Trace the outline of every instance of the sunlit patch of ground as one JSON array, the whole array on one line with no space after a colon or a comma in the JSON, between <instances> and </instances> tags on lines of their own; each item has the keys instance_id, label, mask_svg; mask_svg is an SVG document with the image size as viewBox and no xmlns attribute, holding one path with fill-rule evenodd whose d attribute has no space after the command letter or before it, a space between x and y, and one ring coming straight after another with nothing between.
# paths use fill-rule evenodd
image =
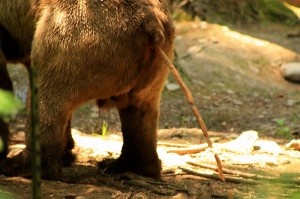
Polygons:
<instances>
[{"instance_id":1,"label":"sunlit patch of ground","mask_svg":"<svg viewBox=\"0 0 300 199\"><path fill-rule=\"evenodd\" d=\"M85 134L73 129L72 134L76 144L74 151L77 156L76 164L69 168L64 169L64 182L79 184L89 184L111 186L118 186L120 182L143 190L147 192L155 198L163 197L169 195L183 194L182 197L187 198L194 197L204 193L209 194L202 198L209 198L212 196L219 196L226 197L231 194L236 197L250 198L253 197L268 198L272 196L276 193L282 196L288 197L298 192L297 173L300 173L300 169L298 166L300 162L300 151L286 150L284 145L279 145L275 142L262 140L255 131L247 131L238 136L234 134L229 135L224 133L210 132L213 141L213 150L205 147L201 151L195 152L188 151L193 147L199 146L205 142L200 129L180 129L160 130L158 133L158 151L163 167L163 178L164 182L155 182L162 185L163 189L154 191L153 182L146 178L142 178L129 175L121 176L122 182L118 177L114 179L101 174L95 163L105 158L117 158L120 154L122 143L122 139L121 135L111 134L104 136ZM77 196L86 195L87 192L71 190L54 193L46 189L52 182L43 181L44 192L54 196L62 196L73 195ZM216 167L214 153L218 153L223 165L225 178L228 182L221 182L215 169L210 167ZM9 184L19 180L25 186L30 186L29 182L20 178L2 178ZM180 190L180 182L184 182L184 178L187 183L199 183L197 187L192 188L182 187ZM15 153L24 147L21 143L11 146L12 153ZM126 188L121 186L121 190L120 195L130 195ZM25 138L20 134L12 139L18 142ZM110 190L108 195L115 195L115 191ZM100 189L92 186L88 190ZM176 153L179 151L186 150L185 153ZM284 186L290 186L288 190L285 190ZM13 193L18 193L13 189L7 189L10 191L14 190ZM180 135L185 138L179 140ZM259 189L263 185L265 190ZM133 196L139 192L132 192ZM229 174L227 170L234 172ZM243 177L243 175L253 175L249 176Z\"/></svg>"}]
</instances>

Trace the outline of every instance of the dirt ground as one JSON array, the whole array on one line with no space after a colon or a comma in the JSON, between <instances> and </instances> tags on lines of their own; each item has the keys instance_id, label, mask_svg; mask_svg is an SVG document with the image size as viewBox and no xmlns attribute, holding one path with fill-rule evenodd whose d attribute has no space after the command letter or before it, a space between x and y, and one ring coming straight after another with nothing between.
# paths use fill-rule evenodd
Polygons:
<instances>
[{"instance_id":1,"label":"dirt ground","mask_svg":"<svg viewBox=\"0 0 300 199\"><path fill-rule=\"evenodd\" d=\"M175 61L192 92L198 107L210 132L210 136L215 144L225 143L235 139L243 132L249 130L255 130L258 134L259 140L275 141L279 146L279 152L269 151L265 152L257 151L237 151L229 153L223 150L216 150L224 167L235 170L263 175L263 180L249 179L244 181L239 178L238 182L222 182L211 175L212 170L205 169L209 176L203 177L198 176L184 168L194 171L201 170L199 166L191 166L187 161L216 165L211 149L196 153L181 155L167 152L174 148L196 146L205 142L197 123L183 94L171 76L166 84L161 103L161 116L158 137L158 151L163 163L163 176L162 181L156 181L140 177L129 173L116 176L106 175L97 168L96 163L106 157L118 157L121 147L120 123L115 110L100 112L93 102L88 103L77 110L73 117L73 135L76 141L76 147L74 151L78 156L76 164L71 167L64 169L62 181L42 181L42 198L64 198L68 199L99 198L253 198L297 198L300 186L299 176L300 170L299 164L300 158L299 152L291 150L285 150L284 145L293 139L292 132L300 132L300 85L285 81L280 74L280 68L281 64L293 61L300 61L300 37L288 38L287 34L300 32L300 27L291 28L282 25L270 24L265 25L230 27L197 21L191 22L184 22L176 23L177 36L175 41L177 57ZM31 183L28 179L17 177L9 178L1 175L0 184L0 196L5 194L10 198L9 192L15 198L30 198L31 190ZM20 115L11 127L14 136L12 151L14 154L23 147L22 142L24 127L24 116ZM26 75L21 67L11 67L10 72L14 79L16 95L24 99L26 95L24 83ZM276 180L268 180L268 177L276 177ZM107 122L107 130L103 128Z\"/></svg>"}]
</instances>

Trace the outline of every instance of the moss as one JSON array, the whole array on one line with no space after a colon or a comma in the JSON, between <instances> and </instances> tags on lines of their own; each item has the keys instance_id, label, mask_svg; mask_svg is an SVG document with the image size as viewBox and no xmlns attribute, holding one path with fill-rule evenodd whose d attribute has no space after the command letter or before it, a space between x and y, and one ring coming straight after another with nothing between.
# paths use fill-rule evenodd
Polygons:
<instances>
[{"instance_id":1,"label":"moss","mask_svg":"<svg viewBox=\"0 0 300 199\"><path fill-rule=\"evenodd\" d=\"M288 25L293 25L297 24L298 20L298 17L288 8L280 1L276 0L262 0L262 1L264 4L262 8L263 8L262 18L266 18L268 21L277 22L282 22L287 24Z\"/></svg>"},{"instance_id":2,"label":"moss","mask_svg":"<svg viewBox=\"0 0 300 199\"><path fill-rule=\"evenodd\" d=\"M198 0L196 1L192 1L184 7L185 11L189 13L193 16L197 16L210 22L225 23L256 23L261 21L264 22L274 22L283 23L289 25L294 25L298 23L298 18L293 11L288 8L284 5L282 1L278 0L226 0L210 1L208 4L206 0Z\"/></svg>"}]
</instances>

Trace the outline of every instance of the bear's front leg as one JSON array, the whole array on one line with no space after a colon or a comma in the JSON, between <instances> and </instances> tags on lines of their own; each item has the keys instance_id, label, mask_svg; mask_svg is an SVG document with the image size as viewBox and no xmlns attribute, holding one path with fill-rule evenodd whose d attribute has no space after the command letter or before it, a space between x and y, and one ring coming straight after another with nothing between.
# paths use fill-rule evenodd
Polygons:
<instances>
[{"instance_id":1,"label":"bear's front leg","mask_svg":"<svg viewBox=\"0 0 300 199\"><path fill-rule=\"evenodd\" d=\"M158 99L153 99L153 101L136 102L134 99L131 104L125 108L119 109L119 113L122 125L123 140L123 144L122 151L120 157L115 160L105 160L99 163L100 168L104 168L106 172L110 173L114 173L131 172L141 175L157 179L161 178L161 163L158 157L156 149L157 145L157 134L158 112Z\"/></svg>"}]
</instances>

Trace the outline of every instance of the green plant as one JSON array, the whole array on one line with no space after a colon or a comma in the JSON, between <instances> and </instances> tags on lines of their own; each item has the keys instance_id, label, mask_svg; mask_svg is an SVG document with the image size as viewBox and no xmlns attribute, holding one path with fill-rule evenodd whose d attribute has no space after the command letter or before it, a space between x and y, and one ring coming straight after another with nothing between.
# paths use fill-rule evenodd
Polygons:
<instances>
[{"instance_id":1,"label":"green plant","mask_svg":"<svg viewBox=\"0 0 300 199\"><path fill-rule=\"evenodd\" d=\"M3 199L14 199L14 198L10 193L2 191L1 189L0 191L0 198Z\"/></svg>"},{"instance_id":2,"label":"green plant","mask_svg":"<svg viewBox=\"0 0 300 199\"><path fill-rule=\"evenodd\" d=\"M300 191L296 192L292 194L291 194L290 198L293 199L299 199L300 197L300 192L298 192Z\"/></svg>"},{"instance_id":3,"label":"green plant","mask_svg":"<svg viewBox=\"0 0 300 199\"><path fill-rule=\"evenodd\" d=\"M0 118L3 118L4 121L7 122L11 119L14 118L19 111L19 110L23 108L23 103L14 96L11 92L3 90L0 89ZM3 149L3 141L0 137L0 151L4 150Z\"/></svg>"},{"instance_id":4,"label":"green plant","mask_svg":"<svg viewBox=\"0 0 300 199\"><path fill-rule=\"evenodd\" d=\"M284 118L279 118L275 119L275 121L277 125L277 134L286 138L288 137L291 131L291 128L286 125L286 122Z\"/></svg>"},{"instance_id":5,"label":"green plant","mask_svg":"<svg viewBox=\"0 0 300 199\"><path fill-rule=\"evenodd\" d=\"M0 89L0 117L4 119L4 121L8 122L11 118L14 118L19 111L20 110L24 107L24 104L11 93L11 92L3 90Z\"/></svg>"},{"instance_id":6,"label":"green plant","mask_svg":"<svg viewBox=\"0 0 300 199\"><path fill-rule=\"evenodd\" d=\"M102 135L101 133L102 137L104 137L111 132L108 131L108 123L105 121L103 121L102 124Z\"/></svg>"},{"instance_id":7,"label":"green plant","mask_svg":"<svg viewBox=\"0 0 300 199\"><path fill-rule=\"evenodd\" d=\"M3 90L0 89L0 118L2 118L7 122L12 118L14 118L20 109L23 108L23 103L14 96L11 92ZM9 193L0 190L0 198L3 199L13 199L14 197ZM3 140L0 137L0 151L2 151L4 146Z\"/></svg>"}]
</instances>

